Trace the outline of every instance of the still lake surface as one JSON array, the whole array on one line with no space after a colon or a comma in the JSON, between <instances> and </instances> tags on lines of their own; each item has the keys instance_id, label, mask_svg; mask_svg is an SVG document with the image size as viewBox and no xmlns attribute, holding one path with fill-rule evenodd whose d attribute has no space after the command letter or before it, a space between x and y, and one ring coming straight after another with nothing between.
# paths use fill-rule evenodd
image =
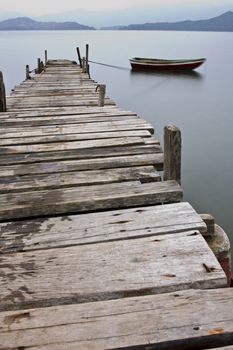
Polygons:
<instances>
[{"instance_id":1,"label":"still lake surface","mask_svg":"<svg viewBox=\"0 0 233 350\"><path fill-rule=\"evenodd\" d=\"M233 194L233 46L233 33L140 31L33 31L13 32L0 32L0 68L3 72L8 94L13 87L25 78L25 65L29 63L30 69L35 68L38 56L43 59L45 49L48 49L48 58L65 58L77 60L75 47L80 46L82 56L85 54L85 44L90 43L90 60L123 67L117 69L91 64L91 77L100 83L107 83L107 93L120 107L137 112L142 117L151 122L155 127L157 137L162 141L164 125L175 124L181 129L183 141L182 162L182 184L185 200L190 201L196 210L200 213L210 213L215 216L216 222L223 227L230 237L233 245L233 212L232 208ZM159 74L131 73L128 59L135 56L166 58L184 58L207 57L207 62L192 74Z\"/></svg>"}]
</instances>

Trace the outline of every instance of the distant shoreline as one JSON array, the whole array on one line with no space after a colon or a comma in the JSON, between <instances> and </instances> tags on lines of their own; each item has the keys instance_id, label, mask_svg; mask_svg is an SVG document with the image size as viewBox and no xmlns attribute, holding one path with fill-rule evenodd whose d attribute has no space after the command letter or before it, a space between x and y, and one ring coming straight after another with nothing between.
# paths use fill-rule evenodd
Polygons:
<instances>
[{"instance_id":1,"label":"distant shoreline","mask_svg":"<svg viewBox=\"0 0 233 350\"><path fill-rule=\"evenodd\" d=\"M21 17L0 21L0 31L44 31L49 30L53 31L62 30L111 30L118 31L116 30L139 31L184 31L207 32L233 32L233 11L228 11L219 16L208 19L200 20L186 20L178 22L162 22L154 23L132 24L125 26L110 26L98 28L81 24L73 21L65 22L46 22L36 21L28 17Z\"/></svg>"}]
</instances>

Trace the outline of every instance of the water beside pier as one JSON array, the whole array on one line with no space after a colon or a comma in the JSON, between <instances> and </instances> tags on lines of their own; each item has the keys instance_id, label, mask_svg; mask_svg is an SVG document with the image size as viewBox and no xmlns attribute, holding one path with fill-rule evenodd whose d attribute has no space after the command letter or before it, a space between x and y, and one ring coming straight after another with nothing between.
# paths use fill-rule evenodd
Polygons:
<instances>
[{"instance_id":1,"label":"water beside pier","mask_svg":"<svg viewBox=\"0 0 233 350\"><path fill-rule=\"evenodd\" d=\"M0 32L0 69L4 74L8 94L13 86L22 81L25 75L25 65L29 64L32 69L36 66L37 57L43 58L44 49L48 50L48 57L63 57L77 60L75 47L79 46L84 56L84 43L90 43L90 60L119 66L125 69L115 69L103 66L91 64L91 76L99 82L107 84L107 93L120 107L134 111L155 125L158 138L162 141L163 127L167 124L175 124L182 130L183 140L183 155L182 184L186 200L190 201L198 212L207 212L213 214L217 222L226 230L233 242L233 231L232 206L233 190L232 186L233 174L233 140L232 136L233 124L233 101L232 97L233 83L233 48L232 43L233 33L152 32L68 31L59 31L55 32ZM163 58L175 58L206 57L208 62L192 74L157 74L131 73L128 60L132 56L143 56Z\"/></svg>"}]
</instances>

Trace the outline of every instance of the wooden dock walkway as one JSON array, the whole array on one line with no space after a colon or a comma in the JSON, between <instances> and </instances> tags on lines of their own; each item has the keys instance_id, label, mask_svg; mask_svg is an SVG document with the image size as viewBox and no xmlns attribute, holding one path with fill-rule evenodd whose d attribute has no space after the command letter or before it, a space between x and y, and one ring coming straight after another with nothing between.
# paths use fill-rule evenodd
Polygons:
<instances>
[{"instance_id":1,"label":"wooden dock walkway","mask_svg":"<svg viewBox=\"0 0 233 350\"><path fill-rule=\"evenodd\" d=\"M233 349L233 290L228 288L225 274L205 240L209 233L205 223L190 204L182 201L182 189L178 182L165 176L167 180L163 180L164 155L159 141L154 138L154 127L133 112L120 109L109 98L105 97L103 106L99 106L99 86L74 62L67 60L49 60L41 74L36 74L16 87L7 100L7 111L0 113L0 341L0 350L41 350L176 349Z\"/></svg>"}]
</instances>

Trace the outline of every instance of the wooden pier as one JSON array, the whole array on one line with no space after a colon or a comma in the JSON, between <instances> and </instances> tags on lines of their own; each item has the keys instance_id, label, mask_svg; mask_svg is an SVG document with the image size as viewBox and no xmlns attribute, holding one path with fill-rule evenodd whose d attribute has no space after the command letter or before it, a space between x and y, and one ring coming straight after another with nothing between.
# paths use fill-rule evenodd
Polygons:
<instances>
[{"instance_id":1,"label":"wooden pier","mask_svg":"<svg viewBox=\"0 0 233 350\"><path fill-rule=\"evenodd\" d=\"M83 66L69 60L48 60L46 51L46 66L38 62L37 74L30 76L29 66L26 70L26 81L15 87L11 96L1 100L0 126L0 350L47 350L170 349L233 349L233 289L227 287L227 279L218 261L204 239L211 234L202 218L189 203L182 201L182 189L180 185L180 131L174 127L166 127L165 134L164 154L159 142L154 136L154 127L133 112L120 109L112 100L105 96L105 88L93 81ZM0 85L3 96L4 88L3 81Z\"/></svg>"}]
</instances>

